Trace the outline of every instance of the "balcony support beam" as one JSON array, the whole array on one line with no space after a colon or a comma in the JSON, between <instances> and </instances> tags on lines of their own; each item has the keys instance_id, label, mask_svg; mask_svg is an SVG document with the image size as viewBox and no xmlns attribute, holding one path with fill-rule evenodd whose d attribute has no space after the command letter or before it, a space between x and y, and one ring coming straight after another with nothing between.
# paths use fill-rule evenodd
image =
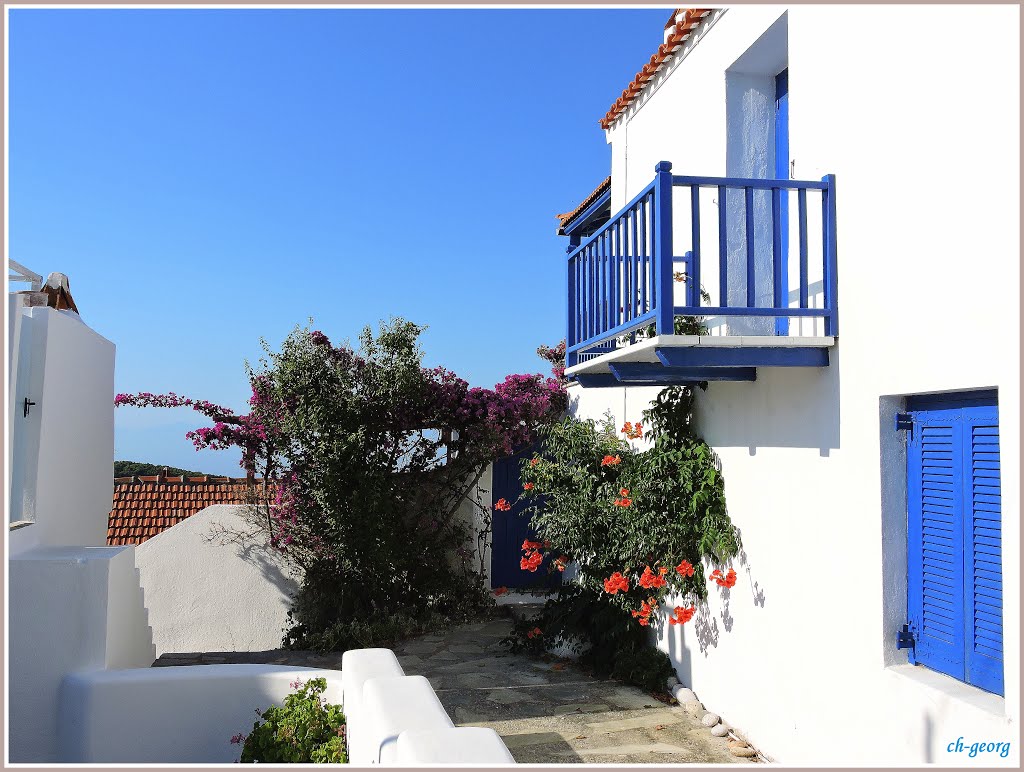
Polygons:
<instances>
[{"instance_id":1,"label":"balcony support beam","mask_svg":"<svg viewBox=\"0 0 1024 772\"><path fill-rule=\"evenodd\" d=\"M654 363L634 362L610 363L609 368L621 385L659 385L693 383L705 381L756 381L756 370L752 367L677 367Z\"/></svg>"},{"instance_id":2,"label":"balcony support beam","mask_svg":"<svg viewBox=\"0 0 1024 772\"><path fill-rule=\"evenodd\" d=\"M828 347L716 347L699 345L690 347L656 348L655 352L661 363L668 367L691 367L716 368L739 367L827 367L829 363Z\"/></svg>"}]
</instances>

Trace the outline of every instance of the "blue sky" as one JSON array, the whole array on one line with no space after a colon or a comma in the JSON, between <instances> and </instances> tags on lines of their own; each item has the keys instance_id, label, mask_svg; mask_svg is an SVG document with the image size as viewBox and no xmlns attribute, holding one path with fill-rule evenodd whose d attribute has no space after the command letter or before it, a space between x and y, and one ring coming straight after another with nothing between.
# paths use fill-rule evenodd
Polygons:
<instances>
[{"instance_id":1,"label":"blue sky","mask_svg":"<svg viewBox=\"0 0 1024 772\"><path fill-rule=\"evenodd\" d=\"M85 321L117 345L116 391L173 391L244 410L249 393L243 362L259 360L261 336L273 346L308 317L333 340L354 339L362 327L395 314L429 326L422 339L428 365L444 364L475 385L490 386L512 372L547 372L534 349L564 337L564 239L555 236L555 213L570 209L608 173L610 153L597 121L660 43L667 8L636 10L12 10L9 19L9 256L40 273L65 272ZM116 458L155 462L220 474L240 475L235 452L196 452L182 435L203 422L192 411L120 408L116 417Z\"/></svg>"}]
</instances>

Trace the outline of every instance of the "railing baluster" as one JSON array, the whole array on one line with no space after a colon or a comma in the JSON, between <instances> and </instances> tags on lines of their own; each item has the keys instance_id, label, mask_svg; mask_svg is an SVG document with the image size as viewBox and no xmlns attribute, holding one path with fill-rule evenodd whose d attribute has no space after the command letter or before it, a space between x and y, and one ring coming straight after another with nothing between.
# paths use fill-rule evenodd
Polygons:
<instances>
[{"instance_id":1,"label":"railing baluster","mask_svg":"<svg viewBox=\"0 0 1024 772\"><path fill-rule=\"evenodd\" d=\"M745 225L746 247L746 285L747 307L755 307L754 239L753 214L753 187L744 187L745 197Z\"/></svg>"},{"instance_id":2,"label":"railing baluster","mask_svg":"<svg viewBox=\"0 0 1024 772\"><path fill-rule=\"evenodd\" d=\"M611 294L611 327L618 327L621 322L623 287L623 258L626 253L623 243L623 221L619 220L615 224L615 258L612 263L613 271L611 275L614 290Z\"/></svg>"},{"instance_id":3,"label":"railing baluster","mask_svg":"<svg viewBox=\"0 0 1024 772\"><path fill-rule=\"evenodd\" d=\"M720 306L728 306L728 260L727 237L727 187L721 184L718 188L719 236L719 284Z\"/></svg>"},{"instance_id":4,"label":"railing baluster","mask_svg":"<svg viewBox=\"0 0 1024 772\"><path fill-rule=\"evenodd\" d=\"M603 258L605 251L605 244L606 232L599 238L595 258L595 334L603 332L602 316L604 308L603 303Z\"/></svg>"},{"instance_id":5,"label":"railing baluster","mask_svg":"<svg viewBox=\"0 0 1024 772\"><path fill-rule=\"evenodd\" d=\"M824 282L825 306L829 312L825 320L825 336L838 336L837 281L835 175L825 175L822 179L826 186L822 193L822 198L824 257Z\"/></svg>"},{"instance_id":6,"label":"railing baluster","mask_svg":"<svg viewBox=\"0 0 1024 772\"><path fill-rule=\"evenodd\" d=\"M669 335L674 333L673 263L672 203L673 186L671 171L671 163L663 161L656 165L655 209L659 215L656 230L654 262L655 284L655 301L657 305L656 335Z\"/></svg>"},{"instance_id":7,"label":"railing baluster","mask_svg":"<svg viewBox=\"0 0 1024 772\"><path fill-rule=\"evenodd\" d=\"M700 306L701 264L700 239L700 210L699 195L700 187L691 185L691 211L692 251L687 280L687 294L689 298L689 306Z\"/></svg>"},{"instance_id":8,"label":"railing baluster","mask_svg":"<svg viewBox=\"0 0 1024 772\"><path fill-rule=\"evenodd\" d=\"M567 264L567 286L568 300L566 310L567 317L566 321L567 327L567 334L566 336L567 346L572 347L577 341L575 332L576 328L575 321L577 296L574 278L576 259L570 259ZM566 365L569 366L575 364L576 357L572 354L568 354Z\"/></svg>"},{"instance_id":9,"label":"railing baluster","mask_svg":"<svg viewBox=\"0 0 1024 772\"><path fill-rule=\"evenodd\" d=\"M782 242L781 203L781 193L779 188L772 188L772 252L773 274L773 307L777 309L784 308L786 304L783 292L783 265Z\"/></svg>"},{"instance_id":10,"label":"railing baluster","mask_svg":"<svg viewBox=\"0 0 1024 772\"><path fill-rule=\"evenodd\" d=\"M601 264L601 274L602 278L601 289L601 298L602 302L600 318L601 327L601 331L604 332L610 329L610 315L609 311L610 301L610 270L612 243L612 228L605 232L603 239L603 254Z\"/></svg>"},{"instance_id":11,"label":"railing baluster","mask_svg":"<svg viewBox=\"0 0 1024 772\"><path fill-rule=\"evenodd\" d=\"M630 300L629 304L630 312L629 318L632 319L636 318L637 312L637 263L640 253L639 247L637 244L637 214L640 210L639 204L630 211Z\"/></svg>"},{"instance_id":12,"label":"railing baluster","mask_svg":"<svg viewBox=\"0 0 1024 772\"><path fill-rule=\"evenodd\" d=\"M597 284L594 280L594 270L597 259L597 245L593 243L588 251L587 260L587 338L594 338L594 301L597 296Z\"/></svg>"},{"instance_id":13,"label":"railing baluster","mask_svg":"<svg viewBox=\"0 0 1024 772\"><path fill-rule=\"evenodd\" d=\"M648 261L647 257L649 253L648 246L648 237L649 229L648 220L650 209L648 196L641 201L642 207L642 214L640 222L641 238L640 273L640 291L639 304L640 314L645 313L649 310L647 305L648 299Z\"/></svg>"},{"instance_id":14,"label":"railing baluster","mask_svg":"<svg viewBox=\"0 0 1024 772\"><path fill-rule=\"evenodd\" d=\"M584 321L585 317L584 307L585 299L584 269L585 253L580 255L577 264L577 290L578 294L577 309L578 316L577 325L577 331L578 342L584 339L586 334Z\"/></svg>"},{"instance_id":15,"label":"railing baluster","mask_svg":"<svg viewBox=\"0 0 1024 772\"><path fill-rule=\"evenodd\" d=\"M799 250L799 276L800 286L799 290L800 298L800 308L808 308L809 302L808 256L807 243L807 205L806 188L799 188L798 193Z\"/></svg>"},{"instance_id":16,"label":"railing baluster","mask_svg":"<svg viewBox=\"0 0 1024 772\"><path fill-rule=\"evenodd\" d=\"M600 300L599 323L599 332L603 332L607 330L609 297L608 276L608 259L610 248L609 244L610 238L610 230L606 230L602 237L602 244L600 266L600 275L599 296Z\"/></svg>"}]
</instances>

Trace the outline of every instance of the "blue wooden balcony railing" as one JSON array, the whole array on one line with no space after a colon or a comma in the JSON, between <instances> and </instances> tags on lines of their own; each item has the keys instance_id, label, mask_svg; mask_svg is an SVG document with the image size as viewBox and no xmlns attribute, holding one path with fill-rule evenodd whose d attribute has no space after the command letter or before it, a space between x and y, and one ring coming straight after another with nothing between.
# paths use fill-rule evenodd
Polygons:
<instances>
[{"instance_id":1,"label":"blue wooden balcony railing","mask_svg":"<svg viewBox=\"0 0 1024 772\"><path fill-rule=\"evenodd\" d=\"M819 181L672 176L670 162L658 163L654 180L596 232L568 253L567 367L577 364L581 353L593 354L612 350L624 335L634 339L637 332L654 324L655 335L673 334L675 316L775 317L775 334L787 335L789 318L820 317L826 337L838 334L835 175L827 175ZM673 195L676 188L688 188L689 232L689 247L683 257L676 256L673 241ZM796 192L797 291L792 298L788 286L790 190ZM701 305L702 272L706 261L717 258L717 305ZM815 228L821 246L810 250L808 222L818 226L807 194L820 195L820 228ZM676 268L681 262L685 268L685 306L675 306L674 288ZM701 189L716 192L717 218L701 216ZM811 266L820 271L821 305L814 308L811 303ZM765 265L755 257L770 253L771 283L763 276ZM702 235L707 244L717 239L717 255L702 252ZM770 284L771 302L756 302ZM714 235L706 227L709 220L717 220Z\"/></svg>"}]
</instances>

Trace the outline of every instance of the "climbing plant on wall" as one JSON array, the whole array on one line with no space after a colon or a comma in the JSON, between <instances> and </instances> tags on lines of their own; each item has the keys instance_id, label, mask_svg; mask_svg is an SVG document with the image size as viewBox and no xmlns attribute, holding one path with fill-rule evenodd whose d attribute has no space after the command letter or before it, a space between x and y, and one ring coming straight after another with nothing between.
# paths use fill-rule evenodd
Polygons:
<instances>
[{"instance_id":1,"label":"climbing plant on wall","mask_svg":"<svg viewBox=\"0 0 1024 772\"><path fill-rule=\"evenodd\" d=\"M520 635L510 640L513 646L540 649L559 639L584 647L583 660L598 669L652 687L672 672L667 657L651 648L647 628L661 624L687 624L711 586L732 587L737 575L727 564L739 552L739 537L726 512L723 478L712 450L693 430L693 387L672 386L662 391L639 420L617 428L609 418L600 422L567 417L544 430L541 451L523 465L524 492L539 541L524 543L523 571L562 570L573 563L576 574L545 607L541 618L521 627ZM672 609L663 608L667 597L675 598ZM704 565L714 567L709 576L704 576ZM646 447L637 447L637 440L648 440Z\"/></svg>"}]
</instances>

